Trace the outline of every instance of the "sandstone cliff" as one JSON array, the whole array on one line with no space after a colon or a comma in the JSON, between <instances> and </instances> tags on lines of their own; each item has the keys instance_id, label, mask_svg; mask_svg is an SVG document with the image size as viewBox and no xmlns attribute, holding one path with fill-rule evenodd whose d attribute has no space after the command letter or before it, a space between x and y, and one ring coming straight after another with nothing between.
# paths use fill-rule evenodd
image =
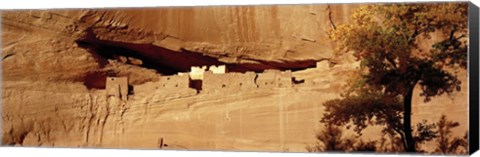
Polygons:
<instances>
[{"instance_id":1,"label":"sandstone cliff","mask_svg":"<svg viewBox=\"0 0 480 157\"><path fill-rule=\"evenodd\" d=\"M282 151L304 151L307 144L312 143L323 111L322 102L339 97L348 75L359 64L348 57L336 58L333 54L333 46L327 35L328 30L342 22L348 22L348 17L357 6L353 5L280 5L276 6L233 6L79 10L31 10L2 12L2 143L26 146L91 147L116 148L158 148L160 138L168 145L166 149ZM268 69L293 70L292 77L306 82L295 86L266 88L234 89L212 92L197 91L182 82L178 86L162 77L189 71L191 66L226 65L230 71L235 73L254 72L261 73ZM446 96L438 97L426 104L417 96L414 101L414 121L426 120L436 121L443 113L462 124L455 134L462 135L467 129L467 77L462 73L462 91L450 97ZM106 76L126 76L134 91L126 100L109 97L105 88ZM379 134L376 128L367 131L367 135ZM227 84L237 77L233 76L223 81ZM162 81L167 82L167 86L160 86ZM253 81L248 83L259 85Z\"/></svg>"}]
</instances>

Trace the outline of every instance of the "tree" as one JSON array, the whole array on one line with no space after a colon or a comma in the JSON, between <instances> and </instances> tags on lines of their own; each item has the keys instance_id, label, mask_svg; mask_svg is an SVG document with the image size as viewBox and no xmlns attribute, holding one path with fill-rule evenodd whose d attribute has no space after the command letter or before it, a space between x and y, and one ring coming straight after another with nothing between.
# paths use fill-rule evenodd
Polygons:
<instances>
[{"instance_id":1,"label":"tree","mask_svg":"<svg viewBox=\"0 0 480 157\"><path fill-rule=\"evenodd\" d=\"M396 145L397 143L395 134L399 136L405 149L406 145L403 129L403 125L401 121L403 110L403 105L400 98L392 98L386 97L380 92L363 92L358 95L353 95L343 99L336 99L325 102L326 112L321 122L336 125L347 125L351 122L355 126L353 130L360 134L363 129L370 125L378 125L385 126L382 132L385 135L392 135L392 144ZM414 132L413 138L416 143L422 143L433 140L436 136L438 132L435 132L436 126L435 124L429 124L425 119L424 121L417 123ZM396 146L392 146L391 151L398 151L403 149L392 148Z\"/></svg>"},{"instance_id":2,"label":"tree","mask_svg":"<svg viewBox=\"0 0 480 157\"><path fill-rule=\"evenodd\" d=\"M421 121L423 122L417 123L414 137L414 140L417 144L416 150L420 152L427 152L420 149L418 144L421 144L432 140L438 137L438 131L434 131L437 127L436 123L434 123L428 124L426 120Z\"/></svg>"},{"instance_id":3,"label":"tree","mask_svg":"<svg viewBox=\"0 0 480 157\"><path fill-rule=\"evenodd\" d=\"M366 125L365 121L371 121L373 116L380 116L383 122L375 122L386 124L393 127L385 131L393 131L400 135L404 143L406 152L416 152L416 146L411 123L412 98L415 87L420 86L422 91L419 95L424 97L425 102L430 101L431 97L453 92L460 89L460 82L454 73L455 69L465 69L467 64L467 15L468 3L460 3L430 3L369 5L360 8L353 14L351 23L340 25L331 32L331 37L338 45L340 52L352 53L360 63L360 68L349 89L343 94L343 98L326 102L328 114L323 121L333 120L337 123L343 123L351 120L357 124L357 129L362 130ZM360 109L365 105L371 105L376 107L374 111L367 109L351 112L363 118L341 113L349 110L335 110L342 107L334 104L341 104L353 108ZM428 43L427 41L434 41L431 47L421 46ZM401 107L400 114L396 114ZM431 37L435 34L435 38ZM362 111L366 113L358 113Z\"/></svg>"},{"instance_id":4,"label":"tree","mask_svg":"<svg viewBox=\"0 0 480 157\"><path fill-rule=\"evenodd\" d=\"M456 138L451 139L452 133L451 129L452 129L459 126L458 122L451 121L447 119L445 115L443 115L437 123L438 129L438 138L435 140L437 148L435 151L444 154L450 154L458 152L459 148L465 148L464 153L468 152L467 134L462 138L454 137Z\"/></svg>"},{"instance_id":5,"label":"tree","mask_svg":"<svg viewBox=\"0 0 480 157\"><path fill-rule=\"evenodd\" d=\"M306 147L307 151L312 152L333 151L346 151L350 149L351 145L353 145L353 139L348 137L344 137L343 130L339 127L335 125L331 124L325 124L323 128L316 135L317 143L312 146L308 146Z\"/></svg>"},{"instance_id":6,"label":"tree","mask_svg":"<svg viewBox=\"0 0 480 157\"><path fill-rule=\"evenodd\" d=\"M357 137L351 136L344 136L344 130L340 127L331 123L327 123L316 135L317 142L313 145L306 146L307 151L310 152L336 151L353 151L374 152L378 150L376 145L377 141L365 141Z\"/></svg>"},{"instance_id":7,"label":"tree","mask_svg":"<svg viewBox=\"0 0 480 157\"><path fill-rule=\"evenodd\" d=\"M317 142L313 145L306 146L307 151L310 152L336 151L344 151L346 152L351 151L374 152L378 150L376 143L379 143L375 140L365 141L359 137L349 136L345 136L343 128L331 123L327 123L316 135Z\"/></svg>"}]
</instances>

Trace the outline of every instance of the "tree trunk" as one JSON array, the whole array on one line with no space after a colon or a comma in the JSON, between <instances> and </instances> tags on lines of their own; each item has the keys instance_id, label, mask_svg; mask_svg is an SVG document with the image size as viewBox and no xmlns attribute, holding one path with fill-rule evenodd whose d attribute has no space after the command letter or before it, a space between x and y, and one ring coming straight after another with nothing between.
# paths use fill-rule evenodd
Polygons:
<instances>
[{"instance_id":1,"label":"tree trunk","mask_svg":"<svg viewBox=\"0 0 480 157\"><path fill-rule=\"evenodd\" d=\"M414 138L413 140L412 130L413 132L411 125L412 99L414 87L413 85L407 92L404 98L404 112L403 121L404 129L406 144L406 148L405 148L407 152L416 152L415 143Z\"/></svg>"}]
</instances>

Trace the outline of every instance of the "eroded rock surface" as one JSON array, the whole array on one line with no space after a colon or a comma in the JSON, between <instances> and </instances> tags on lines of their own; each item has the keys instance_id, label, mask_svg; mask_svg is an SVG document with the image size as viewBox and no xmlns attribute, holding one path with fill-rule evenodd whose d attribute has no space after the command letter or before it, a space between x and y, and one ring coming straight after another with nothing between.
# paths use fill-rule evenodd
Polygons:
<instances>
[{"instance_id":1,"label":"eroded rock surface","mask_svg":"<svg viewBox=\"0 0 480 157\"><path fill-rule=\"evenodd\" d=\"M315 142L315 131L321 126L318 122L323 112L322 102L339 97L349 75L359 64L350 57L338 58L333 56L333 46L326 32L339 24L348 21L348 17L357 6L353 5L281 5L277 6L237 6L79 10L56 10L2 11L2 144L35 146L126 148L159 148L160 138L167 145L166 149L215 150L298 151L305 151L305 145ZM414 121L424 120L437 121L442 113L462 125L453 132L461 137L467 129L467 81L465 72L460 74L463 83L461 91L452 96L437 97L427 104L418 96L414 98ZM192 66L226 65L229 72L225 74L205 73L201 88L190 83L187 75L182 76L177 73L188 72ZM106 85L107 76L128 77L129 99L111 94ZM300 82L270 79L278 75L268 73L272 70L290 71L288 75ZM378 127L366 131L365 135L378 135Z\"/></svg>"}]
</instances>

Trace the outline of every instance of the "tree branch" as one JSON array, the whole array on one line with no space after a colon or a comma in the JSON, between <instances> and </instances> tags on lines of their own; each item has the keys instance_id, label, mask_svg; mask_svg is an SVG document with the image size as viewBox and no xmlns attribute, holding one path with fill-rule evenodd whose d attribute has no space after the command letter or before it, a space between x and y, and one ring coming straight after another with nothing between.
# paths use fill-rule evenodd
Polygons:
<instances>
[{"instance_id":1,"label":"tree branch","mask_svg":"<svg viewBox=\"0 0 480 157\"><path fill-rule=\"evenodd\" d=\"M450 41L453 41L455 39L454 34L456 32L456 28L454 25L450 33L450 38L449 36Z\"/></svg>"},{"instance_id":2,"label":"tree branch","mask_svg":"<svg viewBox=\"0 0 480 157\"><path fill-rule=\"evenodd\" d=\"M412 32L412 34L408 39L408 43L409 45L413 43L413 41L416 41L414 40L420 33L418 29L418 22L417 25L416 23L417 27L416 26L413 34Z\"/></svg>"},{"instance_id":3,"label":"tree branch","mask_svg":"<svg viewBox=\"0 0 480 157\"><path fill-rule=\"evenodd\" d=\"M390 58L387 54L386 57L387 61L391 62L389 63L393 65L392 66L396 69L398 69L397 65L396 64L392 58Z\"/></svg>"}]
</instances>

